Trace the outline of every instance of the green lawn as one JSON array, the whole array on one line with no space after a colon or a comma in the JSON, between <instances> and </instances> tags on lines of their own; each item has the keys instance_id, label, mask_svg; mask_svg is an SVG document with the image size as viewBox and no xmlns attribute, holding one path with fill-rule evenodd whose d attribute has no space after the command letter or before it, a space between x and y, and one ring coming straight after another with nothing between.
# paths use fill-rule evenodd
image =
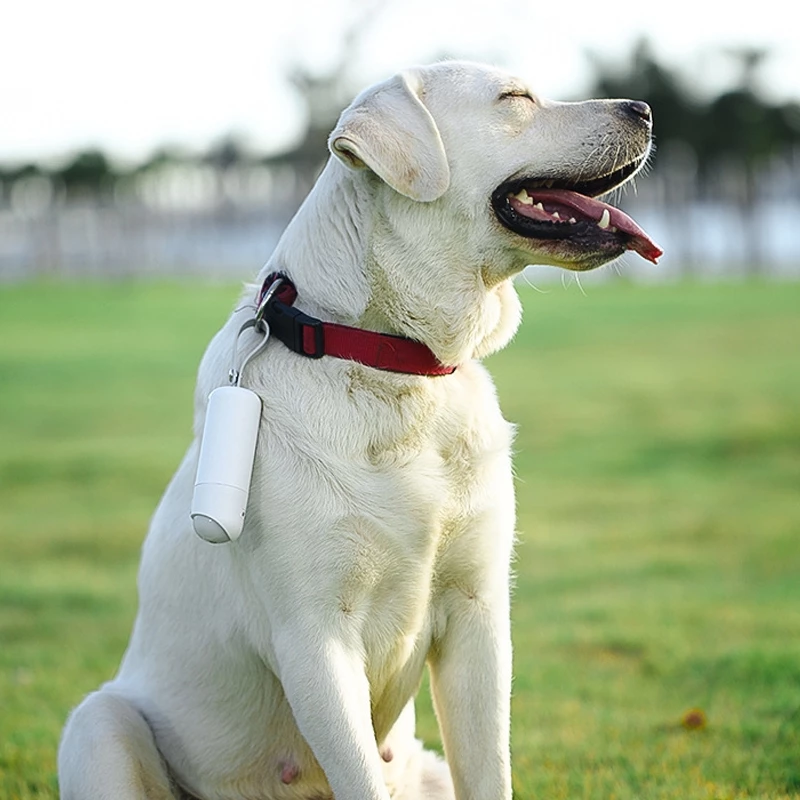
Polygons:
<instances>
[{"instance_id":1,"label":"green lawn","mask_svg":"<svg viewBox=\"0 0 800 800\"><path fill-rule=\"evenodd\" d=\"M513 346L489 360L507 417L519 425L516 449L520 538L514 606L515 670L513 737L516 797L601 799L800 798L800 284L633 286L618 282L586 290L553 288L544 295L525 289L526 321ZM0 287L0 799L56 797L55 750L66 712L86 693L113 674L127 640L135 608L135 575L140 544L154 506L190 438L193 379L201 352L238 294L237 285L78 283ZM438 733L426 697L420 709L420 732L435 747ZM702 709L708 723L696 731L683 727L680 720L692 708Z\"/></svg>"}]
</instances>

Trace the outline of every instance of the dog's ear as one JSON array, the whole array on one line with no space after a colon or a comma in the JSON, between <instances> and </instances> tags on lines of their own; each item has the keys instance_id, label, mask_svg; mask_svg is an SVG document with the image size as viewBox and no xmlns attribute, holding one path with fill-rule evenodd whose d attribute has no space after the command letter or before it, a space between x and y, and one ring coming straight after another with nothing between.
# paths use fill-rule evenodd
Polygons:
<instances>
[{"instance_id":1,"label":"dog's ear","mask_svg":"<svg viewBox=\"0 0 800 800\"><path fill-rule=\"evenodd\" d=\"M403 73L361 94L342 114L336 127L329 137L329 147L333 155L352 168L369 168L397 192L417 201L430 202L442 196L449 186L450 172L443 144L434 119L420 99L419 79L412 73Z\"/></svg>"}]
</instances>

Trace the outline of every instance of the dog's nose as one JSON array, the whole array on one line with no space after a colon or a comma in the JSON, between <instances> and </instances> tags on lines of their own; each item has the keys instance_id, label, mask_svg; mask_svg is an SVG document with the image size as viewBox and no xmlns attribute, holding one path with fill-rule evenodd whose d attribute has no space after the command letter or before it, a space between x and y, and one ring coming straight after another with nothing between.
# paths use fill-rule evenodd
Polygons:
<instances>
[{"instance_id":1,"label":"dog's nose","mask_svg":"<svg viewBox=\"0 0 800 800\"><path fill-rule=\"evenodd\" d=\"M645 102L636 100L638 101L623 101L621 105L625 113L632 117L640 119L648 123L652 122L652 114L650 106Z\"/></svg>"}]
</instances>

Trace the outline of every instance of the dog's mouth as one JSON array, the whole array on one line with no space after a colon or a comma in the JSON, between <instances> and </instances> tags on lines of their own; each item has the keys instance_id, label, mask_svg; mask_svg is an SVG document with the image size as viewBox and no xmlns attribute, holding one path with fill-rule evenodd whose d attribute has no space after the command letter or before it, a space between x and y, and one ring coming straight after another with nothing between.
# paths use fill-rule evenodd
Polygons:
<instances>
[{"instance_id":1,"label":"dog's mouth","mask_svg":"<svg viewBox=\"0 0 800 800\"><path fill-rule=\"evenodd\" d=\"M638 170L642 163L641 158L606 175L583 181L574 181L567 179L512 179L501 184L492 194L492 205L496 215L502 224L516 234L525 238L561 242L572 250L604 255L602 262L631 249L654 264L661 255L662 251L631 217L615 207L596 199L622 184Z\"/></svg>"}]
</instances>

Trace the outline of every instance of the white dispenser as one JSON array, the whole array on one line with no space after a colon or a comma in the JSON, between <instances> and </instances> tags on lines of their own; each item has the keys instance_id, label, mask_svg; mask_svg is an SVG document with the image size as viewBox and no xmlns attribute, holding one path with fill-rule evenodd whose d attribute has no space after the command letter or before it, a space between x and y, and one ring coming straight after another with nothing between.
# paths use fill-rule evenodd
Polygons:
<instances>
[{"instance_id":1,"label":"white dispenser","mask_svg":"<svg viewBox=\"0 0 800 800\"><path fill-rule=\"evenodd\" d=\"M195 533L209 543L223 543L236 540L242 532L251 479L261 411L261 400L255 393L238 385L216 388L209 397L191 509L191 515Z\"/></svg>"}]
</instances>

